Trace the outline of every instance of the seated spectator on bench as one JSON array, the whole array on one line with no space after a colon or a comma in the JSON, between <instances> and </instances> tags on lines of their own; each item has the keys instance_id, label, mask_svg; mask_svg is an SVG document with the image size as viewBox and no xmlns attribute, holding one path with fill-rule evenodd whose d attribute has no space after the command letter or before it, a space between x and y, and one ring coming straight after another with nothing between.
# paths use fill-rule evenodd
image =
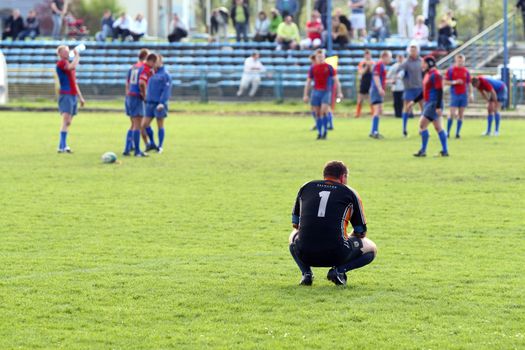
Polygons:
<instances>
[{"instance_id":1,"label":"seated spectator on bench","mask_svg":"<svg viewBox=\"0 0 525 350\"><path fill-rule=\"evenodd\" d=\"M314 49L319 48L322 44L322 34L324 30L323 25L321 21L321 15L317 10L313 10L311 15L311 19L306 22L306 28L307 38L301 41L301 49Z\"/></svg>"},{"instance_id":2,"label":"seated spectator on bench","mask_svg":"<svg viewBox=\"0 0 525 350\"><path fill-rule=\"evenodd\" d=\"M348 32L351 33L352 33L352 27L351 22L347 16L343 14L341 8L336 8L335 11L335 16L339 18L340 22L346 27Z\"/></svg>"},{"instance_id":3,"label":"seated spectator on bench","mask_svg":"<svg viewBox=\"0 0 525 350\"><path fill-rule=\"evenodd\" d=\"M180 19L177 13L173 13L173 18L170 24L169 34L168 36L168 40L170 43L175 42L179 42L184 38L188 36L188 32L187 28L184 24Z\"/></svg>"},{"instance_id":4,"label":"seated spectator on bench","mask_svg":"<svg viewBox=\"0 0 525 350\"><path fill-rule=\"evenodd\" d=\"M113 37L113 26L114 20L112 14L112 13L108 8L106 11L105 9L103 16L101 20L101 31L97 33L96 33L95 37L96 41L106 41L106 38L111 37Z\"/></svg>"},{"instance_id":5,"label":"seated spectator on bench","mask_svg":"<svg viewBox=\"0 0 525 350\"><path fill-rule=\"evenodd\" d=\"M279 26L283 21L282 17L277 9L273 8L270 13L270 24L269 29L268 40L271 42L275 42L277 37L277 30Z\"/></svg>"},{"instance_id":6,"label":"seated spectator on bench","mask_svg":"<svg viewBox=\"0 0 525 350\"><path fill-rule=\"evenodd\" d=\"M428 44L429 34L429 29L427 25L425 25L425 21L424 17L420 15L421 16L418 16L416 20L416 24L413 31L413 37L412 39L416 41L419 46L425 45Z\"/></svg>"},{"instance_id":7,"label":"seated spectator on bench","mask_svg":"<svg viewBox=\"0 0 525 350\"><path fill-rule=\"evenodd\" d=\"M454 44L453 33L453 29L450 25L446 17L443 17L440 21L438 27L438 49L443 50L449 51L453 48Z\"/></svg>"},{"instance_id":8,"label":"seated spectator on bench","mask_svg":"<svg viewBox=\"0 0 525 350\"><path fill-rule=\"evenodd\" d=\"M138 41L146 34L147 30L147 23L146 19L144 19L143 15L139 13L139 14L136 15L135 20L131 23L130 28L130 35L132 36L133 40L134 41Z\"/></svg>"},{"instance_id":9,"label":"seated spectator on bench","mask_svg":"<svg viewBox=\"0 0 525 350\"><path fill-rule=\"evenodd\" d=\"M276 3L276 8L283 17L286 17L287 15L291 15L293 19L297 17L297 13L299 9L299 5L298 0L277 0Z\"/></svg>"},{"instance_id":10,"label":"seated spectator on bench","mask_svg":"<svg viewBox=\"0 0 525 350\"><path fill-rule=\"evenodd\" d=\"M36 16L36 11L32 10L27 15L25 28L19 35L19 39L23 41L28 37L30 37L33 41L40 33L39 29L40 23Z\"/></svg>"},{"instance_id":11,"label":"seated spectator on bench","mask_svg":"<svg viewBox=\"0 0 525 350\"><path fill-rule=\"evenodd\" d=\"M130 34L131 19L129 16L128 17L124 11L113 23L113 40L117 40L120 36L121 40L121 41L125 41Z\"/></svg>"},{"instance_id":12,"label":"seated spectator on bench","mask_svg":"<svg viewBox=\"0 0 525 350\"><path fill-rule=\"evenodd\" d=\"M263 42L267 40L269 40L269 29L270 23L265 12L261 11L259 13L255 23L255 34L253 40L257 42Z\"/></svg>"},{"instance_id":13,"label":"seated spectator on bench","mask_svg":"<svg viewBox=\"0 0 525 350\"><path fill-rule=\"evenodd\" d=\"M210 40L213 41L219 41L217 42L227 41L228 37L228 29L229 13L225 7L221 7L216 9L212 13L210 22L211 22L210 34L211 34Z\"/></svg>"},{"instance_id":14,"label":"seated spectator on bench","mask_svg":"<svg viewBox=\"0 0 525 350\"><path fill-rule=\"evenodd\" d=\"M14 9L11 16L7 18L4 28L4 32L2 34L2 40L5 40L10 37L13 41L17 39L19 35L24 29L24 22L20 12L18 9Z\"/></svg>"},{"instance_id":15,"label":"seated spectator on bench","mask_svg":"<svg viewBox=\"0 0 525 350\"><path fill-rule=\"evenodd\" d=\"M278 50L282 50L297 49L300 39L299 30L297 26L293 21L291 14L285 17L285 21L281 23L277 29L277 43L279 44L277 48Z\"/></svg>"},{"instance_id":16,"label":"seated spectator on bench","mask_svg":"<svg viewBox=\"0 0 525 350\"><path fill-rule=\"evenodd\" d=\"M332 16L332 39L334 44L337 44L342 47L346 46L349 42L349 33L347 30L345 25L344 25L340 22L338 17L334 16L333 18Z\"/></svg>"},{"instance_id":17,"label":"seated spectator on bench","mask_svg":"<svg viewBox=\"0 0 525 350\"><path fill-rule=\"evenodd\" d=\"M250 57L245 60L244 65L243 74L240 83L239 89L237 95L239 98L250 85L252 85L248 96L253 97L256 93L260 84L261 78L261 73L265 72L265 68L260 59L260 55L258 51L254 51Z\"/></svg>"},{"instance_id":18,"label":"seated spectator on bench","mask_svg":"<svg viewBox=\"0 0 525 350\"><path fill-rule=\"evenodd\" d=\"M388 16L386 15L385 11L382 7L378 7L375 11L375 15L371 17L370 22L369 40L372 39L376 39L377 42L384 42L389 36L390 21Z\"/></svg>"}]
</instances>

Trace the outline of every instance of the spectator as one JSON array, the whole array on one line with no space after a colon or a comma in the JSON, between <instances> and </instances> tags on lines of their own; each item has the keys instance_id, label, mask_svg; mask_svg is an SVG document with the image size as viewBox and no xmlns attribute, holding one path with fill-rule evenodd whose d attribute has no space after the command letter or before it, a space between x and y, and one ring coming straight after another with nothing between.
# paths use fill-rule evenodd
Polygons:
<instances>
[{"instance_id":1,"label":"spectator","mask_svg":"<svg viewBox=\"0 0 525 350\"><path fill-rule=\"evenodd\" d=\"M435 36L435 20L437 13L437 4L439 4L440 0L423 0L423 16L425 20L425 23L428 27L430 31L429 36L430 40L434 40Z\"/></svg>"},{"instance_id":2,"label":"spectator","mask_svg":"<svg viewBox=\"0 0 525 350\"><path fill-rule=\"evenodd\" d=\"M518 0L516 6L520 11L522 16L522 23L524 27L523 29L525 35L525 0Z\"/></svg>"},{"instance_id":3,"label":"spectator","mask_svg":"<svg viewBox=\"0 0 525 350\"><path fill-rule=\"evenodd\" d=\"M416 20L416 24L413 31L413 35L412 39L416 41L419 46L423 45L428 44L429 34L429 30L427 26L424 22L424 17L420 15L421 16L418 16Z\"/></svg>"},{"instance_id":4,"label":"spectator","mask_svg":"<svg viewBox=\"0 0 525 350\"><path fill-rule=\"evenodd\" d=\"M147 23L146 19L144 19L143 15L139 13L139 14L136 15L135 19L132 23L131 21L130 30L130 35L132 36L133 40L134 41L138 41L146 34L147 30Z\"/></svg>"},{"instance_id":5,"label":"spectator","mask_svg":"<svg viewBox=\"0 0 525 350\"><path fill-rule=\"evenodd\" d=\"M119 35L121 37L121 41L125 41L130 34L131 18L127 16L125 12L121 13L120 17L113 22L113 40L118 39Z\"/></svg>"},{"instance_id":6,"label":"spectator","mask_svg":"<svg viewBox=\"0 0 525 350\"><path fill-rule=\"evenodd\" d=\"M255 30L254 41L259 42L263 42L267 40L269 40L269 32L270 22L267 17L266 12L262 11L260 11L256 20L255 25Z\"/></svg>"},{"instance_id":7,"label":"spectator","mask_svg":"<svg viewBox=\"0 0 525 350\"><path fill-rule=\"evenodd\" d=\"M242 96L245 90L251 85L249 96L253 97L256 93L260 84L261 78L260 73L265 72L265 68L260 59L260 55L258 51L254 51L251 56L246 59L244 63L244 68L242 77L240 83L239 89L237 93L238 97Z\"/></svg>"},{"instance_id":8,"label":"spectator","mask_svg":"<svg viewBox=\"0 0 525 350\"><path fill-rule=\"evenodd\" d=\"M52 15L53 24L52 35L53 39L58 40L61 38L61 31L62 27L63 19L67 12L67 3L63 0L52 0L50 4Z\"/></svg>"},{"instance_id":9,"label":"spectator","mask_svg":"<svg viewBox=\"0 0 525 350\"><path fill-rule=\"evenodd\" d=\"M306 23L306 28L307 38L301 41L301 49L317 48L321 46L322 42L321 37L324 29L321 22L320 13L316 10L314 10L311 15L311 19Z\"/></svg>"},{"instance_id":10,"label":"spectator","mask_svg":"<svg viewBox=\"0 0 525 350\"><path fill-rule=\"evenodd\" d=\"M283 50L296 49L300 40L299 30L297 26L293 21L291 14L285 17L284 21L278 26L277 31L277 40L278 44L277 50Z\"/></svg>"},{"instance_id":11,"label":"spectator","mask_svg":"<svg viewBox=\"0 0 525 350\"><path fill-rule=\"evenodd\" d=\"M398 34L403 38L413 38L414 18L414 11L417 6L417 0L394 0L391 5L397 17Z\"/></svg>"},{"instance_id":12,"label":"spectator","mask_svg":"<svg viewBox=\"0 0 525 350\"><path fill-rule=\"evenodd\" d=\"M20 12L18 9L14 9L11 16L8 17L5 23L4 30L2 36L2 40L6 40L10 36L13 41L17 40L19 35L24 29L24 22Z\"/></svg>"},{"instance_id":13,"label":"spectator","mask_svg":"<svg viewBox=\"0 0 525 350\"><path fill-rule=\"evenodd\" d=\"M19 39L21 40L25 40L25 38L29 36L33 41L40 33L39 28L40 24L39 21L36 16L36 11L32 10L27 15L25 28L19 35Z\"/></svg>"},{"instance_id":14,"label":"spectator","mask_svg":"<svg viewBox=\"0 0 525 350\"><path fill-rule=\"evenodd\" d=\"M344 24L347 29L347 30L350 34L352 31L352 26L350 21L347 16L343 14L341 9L340 8L336 8L335 11L335 16L339 18L339 21L343 24Z\"/></svg>"},{"instance_id":15,"label":"spectator","mask_svg":"<svg viewBox=\"0 0 525 350\"><path fill-rule=\"evenodd\" d=\"M113 24L114 20L112 14L112 12L108 9L106 9L101 20L101 31L97 33L96 33L95 37L96 41L102 41L100 42L106 41L107 36L108 37L113 37Z\"/></svg>"},{"instance_id":16,"label":"spectator","mask_svg":"<svg viewBox=\"0 0 525 350\"><path fill-rule=\"evenodd\" d=\"M314 10L318 11L319 12L321 16L321 20L324 28L327 28L327 12L328 10L327 5L327 1L325 0L316 0L314 4Z\"/></svg>"},{"instance_id":17,"label":"spectator","mask_svg":"<svg viewBox=\"0 0 525 350\"><path fill-rule=\"evenodd\" d=\"M338 17L334 16L332 18L332 39L334 44L338 44L341 48L347 45L349 41L349 34L347 30L345 25L340 22Z\"/></svg>"},{"instance_id":18,"label":"spectator","mask_svg":"<svg viewBox=\"0 0 525 350\"><path fill-rule=\"evenodd\" d=\"M371 53L367 48L364 52L364 57L362 61L358 65L358 74L360 78L359 92L357 98L356 110L355 117L357 118L361 117L362 105L366 98L370 103L369 93L373 77L373 73L372 72L374 64Z\"/></svg>"},{"instance_id":19,"label":"spectator","mask_svg":"<svg viewBox=\"0 0 525 350\"><path fill-rule=\"evenodd\" d=\"M398 119L402 117L403 107L403 102L404 82L403 84L404 71L400 70L398 73L398 68L404 61L404 55L398 54L396 57L396 63L393 64L388 71L387 76L387 81L391 81L391 89L393 94L393 98L395 115Z\"/></svg>"},{"instance_id":20,"label":"spectator","mask_svg":"<svg viewBox=\"0 0 525 350\"><path fill-rule=\"evenodd\" d=\"M177 13L174 13L173 16L172 20L170 24L168 39L170 43L174 42L178 42L182 39L188 36L188 32L187 28L183 22L180 19Z\"/></svg>"},{"instance_id":21,"label":"spectator","mask_svg":"<svg viewBox=\"0 0 525 350\"><path fill-rule=\"evenodd\" d=\"M450 51L454 45L453 30L448 21L445 15L440 21L439 25L438 34L438 49L443 50Z\"/></svg>"},{"instance_id":22,"label":"spectator","mask_svg":"<svg viewBox=\"0 0 525 350\"><path fill-rule=\"evenodd\" d=\"M212 12L211 21L211 28L210 32L213 40L221 42L222 41L227 41L228 35L228 30L227 30L229 18L229 12L225 7L221 7L216 9Z\"/></svg>"},{"instance_id":23,"label":"spectator","mask_svg":"<svg viewBox=\"0 0 525 350\"><path fill-rule=\"evenodd\" d=\"M275 42L276 40L277 34L277 30L279 26L283 21L282 17L277 9L273 8L270 13L272 13L271 14L268 38L270 42Z\"/></svg>"},{"instance_id":24,"label":"spectator","mask_svg":"<svg viewBox=\"0 0 525 350\"><path fill-rule=\"evenodd\" d=\"M298 0L277 0L276 3L276 8L283 17L287 17L285 16L290 15L294 18L297 18L297 16L299 8Z\"/></svg>"},{"instance_id":25,"label":"spectator","mask_svg":"<svg viewBox=\"0 0 525 350\"><path fill-rule=\"evenodd\" d=\"M390 36L389 30L390 26L390 21L383 8L382 7L378 7L375 12L375 15L371 17L370 24L370 29L371 27L369 39L375 38L378 42L384 42L386 38Z\"/></svg>"},{"instance_id":26,"label":"spectator","mask_svg":"<svg viewBox=\"0 0 525 350\"><path fill-rule=\"evenodd\" d=\"M352 29L358 32L357 35L358 37L362 37L363 39L367 37L366 28L365 4L365 0L349 0L349 6L351 11L351 15L350 20L352 25Z\"/></svg>"},{"instance_id":27,"label":"spectator","mask_svg":"<svg viewBox=\"0 0 525 350\"><path fill-rule=\"evenodd\" d=\"M236 0L235 4L232 8L231 13L231 17L235 28L236 34L236 41L239 42L241 41L241 34L245 43L248 41L247 30L248 32L249 18L249 13L248 6L242 2L244 0Z\"/></svg>"},{"instance_id":28,"label":"spectator","mask_svg":"<svg viewBox=\"0 0 525 350\"><path fill-rule=\"evenodd\" d=\"M448 10L445 16L447 20L448 23L452 29L452 36L455 40L458 36L457 27L457 19L455 18L452 10Z\"/></svg>"}]
</instances>

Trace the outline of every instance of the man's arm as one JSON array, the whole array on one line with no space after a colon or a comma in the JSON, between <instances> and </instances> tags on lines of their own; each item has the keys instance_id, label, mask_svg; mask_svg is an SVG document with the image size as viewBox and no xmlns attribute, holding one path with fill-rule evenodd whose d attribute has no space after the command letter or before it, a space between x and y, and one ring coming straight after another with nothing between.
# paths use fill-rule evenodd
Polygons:
<instances>
[{"instance_id":1,"label":"man's arm","mask_svg":"<svg viewBox=\"0 0 525 350\"><path fill-rule=\"evenodd\" d=\"M75 55L72 62L67 62L67 63L64 67L65 70L75 70L79 63L80 57L79 53L76 50L74 51Z\"/></svg>"},{"instance_id":2,"label":"man's arm","mask_svg":"<svg viewBox=\"0 0 525 350\"><path fill-rule=\"evenodd\" d=\"M334 77L334 81L336 85L337 92L337 96L340 100L341 99L344 97L342 92L342 88L338 75L335 75Z\"/></svg>"},{"instance_id":3,"label":"man's arm","mask_svg":"<svg viewBox=\"0 0 525 350\"><path fill-rule=\"evenodd\" d=\"M311 84L311 79L312 78L308 77L305 83L303 98L304 103L305 102L308 102L309 98L309 92Z\"/></svg>"},{"instance_id":4,"label":"man's arm","mask_svg":"<svg viewBox=\"0 0 525 350\"><path fill-rule=\"evenodd\" d=\"M146 98L146 94L147 84L145 80L141 79L140 78L139 84L140 94L143 100L147 99Z\"/></svg>"},{"instance_id":5,"label":"man's arm","mask_svg":"<svg viewBox=\"0 0 525 350\"><path fill-rule=\"evenodd\" d=\"M60 13L59 9L57 7L55 2L53 0L51 3L51 9L53 13L58 14Z\"/></svg>"},{"instance_id":6,"label":"man's arm","mask_svg":"<svg viewBox=\"0 0 525 350\"><path fill-rule=\"evenodd\" d=\"M77 95L79 98L80 104L82 108L85 104L85 99L84 99L80 89L78 83L76 83Z\"/></svg>"},{"instance_id":7,"label":"man's arm","mask_svg":"<svg viewBox=\"0 0 525 350\"><path fill-rule=\"evenodd\" d=\"M352 190L352 197L351 201L353 210L350 220L351 225L352 223L353 231L351 235L355 237L362 238L366 237L367 232L366 219L362 202L360 198L358 193Z\"/></svg>"},{"instance_id":8,"label":"man's arm","mask_svg":"<svg viewBox=\"0 0 525 350\"><path fill-rule=\"evenodd\" d=\"M163 88L162 92L159 99L162 104L167 106L169 99L171 96L172 83L171 76L168 75L167 78L168 77L167 81Z\"/></svg>"},{"instance_id":9,"label":"man's arm","mask_svg":"<svg viewBox=\"0 0 525 350\"><path fill-rule=\"evenodd\" d=\"M299 191L295 203L292 213L292 225L294 229L299 229L300 215L300 195L301 191Z\"/></svg>"},{"instance_id":10,"label":"man's arm","mask_svg":"<svg viewBox=\"0 0 525 350\"><path fill-rule=\"evenodd\" d=\"M373 79L376 86L380 95L383 96L385 95L385 91L383 89L380 79L379 75L374 74Z\"/></svg>"}]
</instances>

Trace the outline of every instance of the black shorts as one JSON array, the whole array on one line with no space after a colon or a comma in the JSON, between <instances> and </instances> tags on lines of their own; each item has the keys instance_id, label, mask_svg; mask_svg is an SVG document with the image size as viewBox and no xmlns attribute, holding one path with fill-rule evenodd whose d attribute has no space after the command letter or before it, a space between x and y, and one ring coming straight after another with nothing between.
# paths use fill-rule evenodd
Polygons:
<instances>
[{"instance_id":1,"label":"black shorts","mask_svg":"<svg viewBox=\"0 0 525 350\"><path fill-rule=\"evenodd\" d=\"M346 240L344 244L336 248L324 250L311 249L298 243L293 245L298 258L306 265L316 267L333 267L341 265L360 256L362 253L361 249L363 245L361 238L351 236Z\"/></svg>"}]
</instances>

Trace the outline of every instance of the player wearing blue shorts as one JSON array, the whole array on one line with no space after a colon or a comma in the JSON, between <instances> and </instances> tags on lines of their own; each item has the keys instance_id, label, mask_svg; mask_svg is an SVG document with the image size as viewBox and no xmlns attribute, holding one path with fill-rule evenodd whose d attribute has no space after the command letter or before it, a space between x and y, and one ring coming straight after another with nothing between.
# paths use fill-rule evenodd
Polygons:
<instances>
[{"instance_id":1,"label":"player wearing blue shorts","mask_svg":"<svg viewBox=\"0 0 525 350\"><path fill-rule=\"evenodd\" d=\"M130 118L131 124L130 128L127 133L125 148L123 154L125 156L129 156L133 148L135 152L135 156L140 157L144 157L148 155L140 151L140 136L141 120L144 115L144 103L139 84L139 79L145 66L145 61L150 52L146 49L141 49L139 53L138 60L128 71L126 83L126 91L125 108L127 116Z\"/></svg>"},{"instance_id":2,"label":"player wearing blue shorts","mask_svg":"<svg viewBox=\"0 0 525 350\"><path fill-rule=\"evenodd\" d=\"M501 104L506 105L508 91L505 83L499 80L481 76L472 78L472 85L477 88L487 102L488 115L487 122L487 130L481 135L488 136L491 134L492 122L494 119L495 123L494 137L499 135L500 120L500 115L499 111Z\"/></svg>"},{"instance_id":3,"label":"player wearing blue shorts","mask_svg":"<svg viewBox=\"0 0 525 350\"><path fill-rule=\"evenodd\" d=\"M168 108L168 102L171 95L171 77L164 67L163 64L161 55L157 55L157 61L155 69L156 71L149 80L147 85L146 102L146 109L145 118L149 118L151 124L151 119L156 118L158 129L158 133L159 141L158 146L154 144L153 135L151 141L154 147L157 149L158 153L162 153L165 134L164 124L164 120L167 116Z\"/></svg>"},{"instance_id":4,"label":"player wearing blue shorts","mask_svg":"<svg viewBox=\"0 0 525 350\"><path fill-rule=\"evenodd\" d=\"M382 52L379 61L374 66L372 70L373 75L370 90L370 99L373 111L373 116L371 132L369 136L372 138L379 139L384 138L379 132L379 122L382 112L382 108L384 100L386 84L387 83L386 74L387 74L386 65L390 64L392 56L391 52L387 50Z\"/></svg>"},{"instance_id":5,"label":"player wearing blue shorts","mask_svg":"<svg viewBox=\"0 0 525 350\"><path fill-rule=\"evenodd\" d=\"M73 60L69 62L69 47L62 45L57 48L57 53L59 60L56 65L56 71L60 86L58 104L59 112L63 118L58 149L58 153L72 153L72 151L67 144L67 135L73 118L77 113L78 106L77 97L80 102L81 106L84 106L85 102L76 80L76 68L78 65L80 58L79 52L75 50Z\"/></svg>"},{"instance_id":6,"label":"player wearing blue shorts","mask_svg":"<svg viewBox=\"0 0 525 350\"><path fill-rule=\"evenodd\" d=\"M419 49L417 44L413 43L408 47L409 54L407 59L397 67L397 72L404 72L403 81L404 88L403 97L404 103L402 117L402 131L404 136L408 137L407 126L408 120L413 114L413 106L415 101L421 99L422 89L422 60L419 54Z\"/></svg>"},{"instance_id":7,"label":"player wearing blue shorts","mask_svg":"<svg viewBox=\"0 0 525 350\"><path fill-rule=\"evenodd\" d=\"M438 156L447 157L449 156L447 145L447 136L445 131L442 127L443 93L443 80L441 75L436 68L436 59L432 56L426 56L423 60L422 68L425 74L423 81L423 97L424 103L423 114L420 119L420 133L422 141L422 145L420 150L413 155L416 157L425 157L429 136L428 125L432 122L441 142L442 148Z\"/></svg>"},{"instance_id":8,"label":"player wearing blue shorts","mask_svg":"<svg viewBox=\"0 0 525 350\"><path fill-rule=\"evenodd\" d=\"M139 87L142 95L145 101L146 95L147 87L149 80L154 73L158 58L158 54L150 53L146 59L144 69L141 73L139 80ZM156 146L153 141L154 137L153 129L150 126L152 118L143 118L141 125L141 132L142 138L146 146L146 152L151 150L155 150Z\"/></svg>"},{"instance_id":9,"label":"player wearing blue shorts","mask_svg":"<svg viewBox=\"0 0 525 350\"><path fill-rule=\"evenodd\" d=\"M455 55L455 64L449 68L446 74L444 83L451 86L450 91L450 114L447 121L447 137L450 137L450 134L453 123L453 119L457 118L456 134L455 138L460 139L460 133L463 122L465 108L468 106L468 101L473 99L473 92L471 86L471 77L468 69L464 66L465 62L465 57L461 54Z\"/></svg>"},{"instance_id":10,"label":"player wearing blue shorts","mask_svg":"<svg viewBox=\"0 0 525 350\"><path fill-rule=\"evenodd\" d=\"M303 100L307 103L310 99L312 109L316 116L316 126L318 131L318 135L317 139L324 139L327 137L328 123L327 113L331 100L331 88L329 84L329 79L332 77L338 89L338 97L342 99L342 94L339 81L335 71L332 66L325 62L325 54L323 50L317 50L315 54L316 58L316 63L311 67L305 84ZM314 87L310 98L309 94L310 86L313 79Z\"/></svg>"}]
</instances>

